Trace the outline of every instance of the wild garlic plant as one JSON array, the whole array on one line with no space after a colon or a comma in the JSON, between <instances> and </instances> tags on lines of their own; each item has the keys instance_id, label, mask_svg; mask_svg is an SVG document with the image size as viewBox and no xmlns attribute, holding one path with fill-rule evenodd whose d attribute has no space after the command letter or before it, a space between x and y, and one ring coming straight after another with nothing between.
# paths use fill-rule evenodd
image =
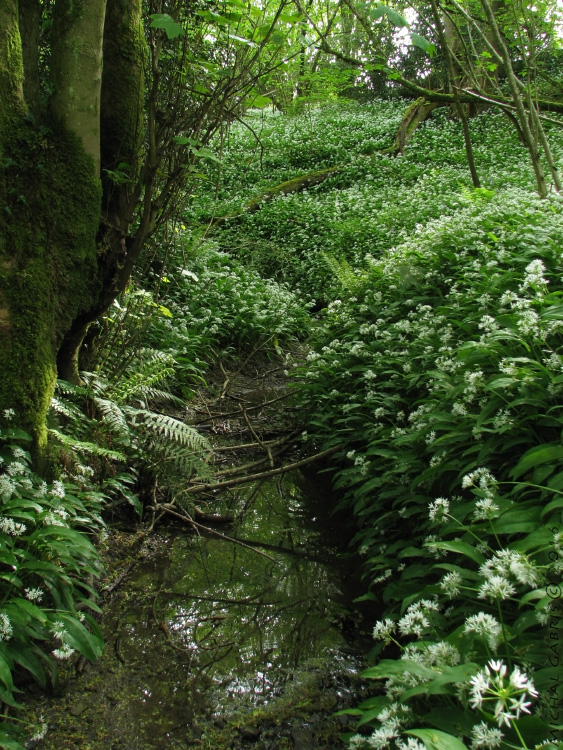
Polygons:
<instances>
[{"instance_id":1,"label":"wild garlic plant","mask_svg":"<svg viewBox=\"0 0 563 750\"><path fill-rule=\"evenodd\" d=\"M93 614L99 612L93 582L104 572L94 542L104 531L104 524L100 516L102 497L88 487L86 481L45 481L31 469L29 451L30 435L10 424L16 415L8 408L0 421L5 427L0 428L0 587L0 702L17 709L18 678L25 674L43 687L57 685L60 665L77 653L94 662L104 650L101 632ZM40 720L35 728L11 718L0 722L0 746L23 750L22 742L32 734L38 740L47 727Z\"/></svg>"},{"instance_id":2,"label":"wild garlic plant","mask_svg":"<svg viewBox=\"0 0 563 750\"><path fill-rule=\"evenodd\" d=\"M510 683L510 675L526 674L541 696L526 690L540 713L553 673L543 627L558 611L546 592L550 583L558 585L561 575L560 542L563 474L561 398L563 383L563 205L558 197L544 203L522 190L490 191L463 192L465 207L454 217L437 220L381 258L368 257L365 287L343 292L328 307L317 342L300 374L302 406L309 416L308 438L317 449L337 448L332 460L334 484L341 496L339 507L352 513L358 530L353 542L365 558L365 574L374 598L383 610L376 630L383 635L371 656L378 658L389 637L404 651L402 659L379 662L368 675L388 679L387 693L365 708L364 722L376 725L371 747L400 747L407 740L376 716L389 709L391 699L409 707L403 725L409 737L428 742L426 731L446 733L449 748L486 747L481 737L495 738L500 730L515 747L529 747L532 738L550 739L548 723L522 709L501 728L497 720L515 707L516 693L506 693L505 708L489 710L489 700L471 705L471 678L479 674ZM494 672L491 661L505 665Z\"/></svg>"},{"instance_id":3,"label":"wild garlic plant","mask_svg":"<svg viewBox=\"0 0 563 750\"><path fill-rule=\"evenodd\" d=\"M515 542L506 526L507 514L500 511L507 501L489 470L481 467L463 478L462 486L470 496L452 501L441 497L428 504L428 522L436 533L417 550L401 557L408 562L399 576L392 576L386 581L387 614L374 625L373 635L378 644L378 662L364 673L366 678L384 680L383 693L359 706L360 727L374 727L370 734L354 734L350 739L351 748L414 749L435 734L444 750L515 747L525 750L553 740L558 732L549 725L552 705L550 688L558 682L558 671L547 626L556 623L561 614L556 588L550 582L563 571L562 526L551 525L549 508L542 524L535 523L537 507L533 497L519 502L517 516L521 527L532 529ZM421 569L426 571L420 592L401 599L401 587L413 576L418 579ZM399 655L397 659L383 659L388 651Z\"/></svg>"}]
</instances>

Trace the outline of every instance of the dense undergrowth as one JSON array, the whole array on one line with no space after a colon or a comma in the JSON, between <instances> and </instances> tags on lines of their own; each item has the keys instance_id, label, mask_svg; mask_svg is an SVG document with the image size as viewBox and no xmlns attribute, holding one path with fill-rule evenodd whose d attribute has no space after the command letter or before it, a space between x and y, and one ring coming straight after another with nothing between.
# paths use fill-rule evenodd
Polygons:
<instances>
[{"instance_id":1,"label":"dense undergrowth","mask_svg":"<svg viewBox=\"0 0 563 750\"><path fill-rule=\"evenodd\" d=\"M561 612L559 584L563 567L561 446L563 205L557 194L542 202L534 195L532 172L510 123L491 111L471 123L482 189L471 189L459 123L438 112L420 129L402 157L394 159L376 151L390 144L402 107L395 102L353 109L320 110L276 128L276 116L260 116L265 142L281 141L273 156L262 154L263 173L274 183L304 172L344 163L343 168L311 190L275 198L253 213L243 210L250 193L241 192L214 213L240 212L223 225L218 243L264 272L266 268L323 307L306 365L296 373L309 444L316 449L336 448L330 469L341 508L353 516L358 529L353 545L365 556L365 585L380 614L367 678L377 680L375 697L358 708L359 732L350 737L352 747L395 748L530 747L556 738L560 697L558 648L553 643ZM251 136L243 131L222 164L227 183L243 148ZM555 150L561 155L561 134L553 130Z\"/></svg>"},{"instance_id":2,"label":"dense undergrowth","mask_svg":"<svg viewBox=\"0 0 563 750\"><path fill-rule=\"evenodd\" d=\"M309 338L310 356L294 370L307 448L336 448L329 467L341 509L353 517L357 532L353 545L364 557L366 597L375 601L373 664L365 678L374 680L374 697L356 710L359 730L349 738L352 747L445 750L532 746L556 738L561 694L559 675L561 602L559 585L563 563L563 463L561 399L563 384L563 201L555 194L543 202L535 197L532 169L509 121L491 111L470 122L483 189L472 190L458 122L439 110L419 129L403 155L395 158L380 152L391 144L405 101L313 108L298 117L252 112L247 127L236 125L216 151L222 163L212 162L197 194L146 274L141 274L104 319L99 337L89 345L83 386L59 384L49 421L58 474L45 483L29 469L25 435L12 426L1 433L2 573L0 616L0 699L14 707L18 694L12 679L26 672L43 685L56 684L57 662L76 651L93 660L102 646L94 617L102 507L126 502L140 511L139 476L181 494L182 476L209 473L207 442L181 420L180 410L202 380L209 361L236 350L284 353L292 340ZM246 211L247 203L264 191L295 176L333 166L340 166L319 186L262 202L258 211ZM554 125L550 134L557 157L563 156L563 136ZM0 747L17 747L15 725L0 738Z\"/></svg>"}]
</instances>

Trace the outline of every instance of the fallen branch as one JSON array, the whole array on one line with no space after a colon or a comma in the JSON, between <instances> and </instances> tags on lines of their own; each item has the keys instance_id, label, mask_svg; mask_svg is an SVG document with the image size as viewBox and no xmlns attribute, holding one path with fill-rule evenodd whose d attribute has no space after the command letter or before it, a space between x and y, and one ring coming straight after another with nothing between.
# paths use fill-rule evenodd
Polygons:
<instances>
[{"instance_id":1,"label":"fallen branch","mask_svg":"<svg viewBox=\"0 0 563 750\"><path fill-rule=\"evenodd\" d=\"M294 430L282 438L274 440L264 441L260 444L255 442L235 445L231 446L218 446L213 448L214 452L219 452L236 451L242 449L256 448L262 445L266 445L271 448L288 442L299 434L300 430Z\"/></svg>"},{"instance_id":2,"label":"fallen branch","mask_svg":"<svg viewBox=\"0 0 563 750\"><path fill-rule=\"evenodd\" d=\"M264 479L291 471L328 456L336 452L341 446L336 446L332 448L319 453L297 462L285 466L259 473L237 478L223 482L204 484L197 485L186 490L186 493L191 494L223 489L234 486Z\"/></svg>"}]
</instances>

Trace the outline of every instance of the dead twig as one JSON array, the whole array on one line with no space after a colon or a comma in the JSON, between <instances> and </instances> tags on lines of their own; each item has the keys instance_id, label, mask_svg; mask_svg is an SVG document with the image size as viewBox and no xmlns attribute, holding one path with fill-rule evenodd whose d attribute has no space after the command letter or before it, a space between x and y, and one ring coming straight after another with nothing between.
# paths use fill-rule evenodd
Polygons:
<instances>
[{"instance_id":1,"label":"dead twig","mask_svg":"<svg viewBox=\"0 0 563 750\"><path fill-rule=\"evenodd\" d=\"M185 423L191 426L197 426L216 419L224 419L231 416L240 416L240 410L235 410L235 411L224 413L220 413L216 415L207 417L207 418L193 422L187 422ZM248 408L247 411L259 410L285 399L295 394L298 391L290 391L276 398Z\"/></svg>"},{"instance_id":2,"label":"dead twig","mask_svg":"<svg viewBox=\"0 0 563 750\"><path fill-rule=\"evenodd\" d=\"M249 419L245 409L241 404L240 408L245 422L250 432L254 438L266 452L268 457L269 464L272 469L274 468L274 463L272 453L270 448L263 443L259 436L254 429Z\"/></svg>"},{"instance_id":3,"label":"dead twig","mask_svg":"<svg viewBox=\"0 0 563 750\"><path fill-rule=\"evenodd\" d=\"M270 447L275 447L290 441L299 434L300 430L293 430L286 436L274 440L264 441L261 443L254 442L229 446L218 446L213 448L214 452L220 452L235 451L239 450L259 447L259 445L266 445Z\"/></svg>"}]
</instances>

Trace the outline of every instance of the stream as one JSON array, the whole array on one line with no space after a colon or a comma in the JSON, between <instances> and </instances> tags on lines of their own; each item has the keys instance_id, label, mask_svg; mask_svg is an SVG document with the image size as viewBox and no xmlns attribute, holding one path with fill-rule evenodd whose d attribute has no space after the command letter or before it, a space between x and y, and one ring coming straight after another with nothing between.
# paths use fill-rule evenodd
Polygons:
<instances>
[{"instance_id":1,"label":"stream","mask_svg":"<svg viewBox=\"0 0 563 750\"><path fill-rule=\"evenodd\" d=\"M29 709L45 716L50 731L39 747L49 750L153 750L194 747L213 749L254 747L258 750L305 750L344 747L338 733L349 730L347 716L333 717L335 711L354 705L360 698L362 659L366 643L359 614L351 600L360 592L351 571L359 565L338 554L339 529L327 519L327 504L321 488L295 471L223 494L219 511L233 519L227 526L218 524L213 528L242 542L237 544L209 533L196 534L189 526L160 526L150 535L116 533L112 541L116 551L134 560L122 568L122 580L103 598L103 629L107 647L98 664L87 666L81 676L69 671L60 696L33 698Z\"/></svg>"}]
</instances>

